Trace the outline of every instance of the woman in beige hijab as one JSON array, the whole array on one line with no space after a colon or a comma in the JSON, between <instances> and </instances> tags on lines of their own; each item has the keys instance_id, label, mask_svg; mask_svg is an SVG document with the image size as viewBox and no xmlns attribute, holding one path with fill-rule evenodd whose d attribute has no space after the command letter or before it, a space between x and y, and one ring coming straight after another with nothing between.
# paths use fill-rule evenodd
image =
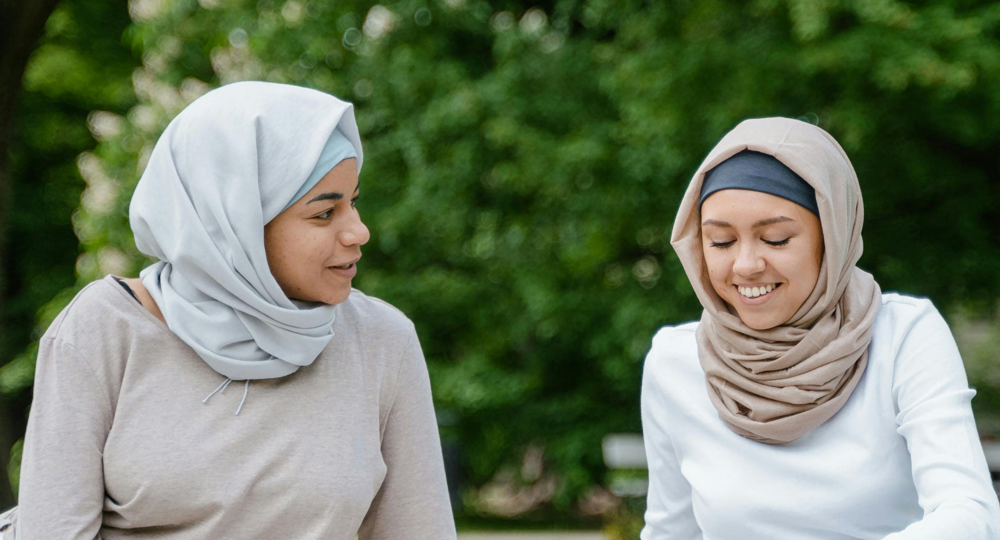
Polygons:
<instances>
[{"instance_id":1,"label":"woman in beige hijab","mask_svg":"<svg viewBox=\"0 0 1000 540\"><path fill-rule=\"evenodd\" d=\"M643 540L704 539L720 540L1000 539L1000 506L994 493L970 406L973 394L948 325L929 300L882 292L873 277L855 266L862 253L863 202L857 177L843 149L828 133L813 125L785 118L746 120L723 138L699 167L681 203L671 240L704 310L700 321L660 329L646 360L642 396L643 428L651 478Z\"/></svg>"}]
</instances>

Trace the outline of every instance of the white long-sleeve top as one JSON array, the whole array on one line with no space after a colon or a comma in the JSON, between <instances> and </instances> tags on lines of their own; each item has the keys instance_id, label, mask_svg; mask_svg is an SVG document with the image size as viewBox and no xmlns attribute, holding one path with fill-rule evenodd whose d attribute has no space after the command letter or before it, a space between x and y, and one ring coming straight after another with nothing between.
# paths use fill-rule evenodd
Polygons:
<instances>
[{"instance_id":1,"label":"white long-sleeve top","mask_svg":"<svg viewBox=\"0 0 1000 540\"><path fill-rule=\"evenodd\" d=\"M874 326L867 369L845 406L831 419L788 446L765 445L735 434L720 419L708 396L695 338L697 322L660 329L645 362L641 402L642 418L650 481L642 540L1000 540L1000 506L992 485L970 405L973 397L955 341L944 319L928 300L886 293Z\"/></svg>"}]
</instances>

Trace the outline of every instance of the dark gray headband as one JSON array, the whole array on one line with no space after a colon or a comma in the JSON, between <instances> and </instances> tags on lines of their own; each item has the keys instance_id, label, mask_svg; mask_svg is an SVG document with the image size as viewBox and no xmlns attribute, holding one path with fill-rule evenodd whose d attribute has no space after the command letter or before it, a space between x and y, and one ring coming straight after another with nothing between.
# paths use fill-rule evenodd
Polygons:
<instances>
[{"instance_id":1,"label":"dark gray headband","mask_svg":"<svg viewBox=\"0 0 1000 540\"><path fill-rule=\"evenodd\" d=\"M743 150L724 161L706 173L701 190L699 209L708 196L718 191L729 189L739 189L757 191L781 197L796 203L819 216L818 205L816 201L815 190L797 174L771 155L748 150Z\"/></svg>"}]
</instances>

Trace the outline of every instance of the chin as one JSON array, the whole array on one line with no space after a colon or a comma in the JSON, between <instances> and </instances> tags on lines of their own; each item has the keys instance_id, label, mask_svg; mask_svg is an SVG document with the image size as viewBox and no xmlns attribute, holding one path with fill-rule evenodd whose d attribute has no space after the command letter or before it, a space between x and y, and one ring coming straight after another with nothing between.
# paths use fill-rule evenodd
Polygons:
<instances>
[{"instance_id":1,"label":"chin","mask_svg":"<svg viewBox=\"0 0 1000 540\"><path fill-rule=\"evenodd\" d=\"M342 290L338 290L327 293L320 302L330 305L334 305L339 304L347 300L351 291L351 287L348 286Z\"/></svg>"},{"instance_id":2,"label":"chin","mask_svg":"<svg viewBox=\"0 0 1000 540\"><path fill-rule=\"evenodd\" d=\"M770 329L781 325L783 323L777 320L773 317L767 316L762 316L758 314L748 314L737 309L737 314L742 322L748 327L752 329L761 331Z\"/></svg>"},{"instance_id":3,"label":"chin","mask_svg":"<svg viewBox=\"0 0 1000 540\"><path fill-rule=\"evenodd\" d=\"M344 302L350 296L351 286L345 288L341 288L320 290L308 291L308 294L302 294L294 299L301 301L326 304L329 305L335 305Z\"/></svg>"},{"instance_id":4,"label":"chin","mask_svg":"<svg viewBox=\"0 0 1000 540\"><path fill-rule=\"evenodd\" d=\"M779 324L767 321L762 321L746 320L741 317L741 320L750 328L754 330L762 331L771 329L779 325Z\"/></svg>"}]
</instances>

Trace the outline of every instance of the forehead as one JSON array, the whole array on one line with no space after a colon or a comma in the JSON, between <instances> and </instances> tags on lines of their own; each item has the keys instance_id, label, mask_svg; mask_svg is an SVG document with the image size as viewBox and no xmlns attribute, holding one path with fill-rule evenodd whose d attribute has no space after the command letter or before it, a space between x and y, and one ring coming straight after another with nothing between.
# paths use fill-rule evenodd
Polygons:
<instances>
[{"instance_id":1,"label":"forehead","mask_svg":"<svg viewBox=\"0 0 1000 540\"><path fill-rule=\"evenodd\" d=\"M355 158L344 159L332 169L310 190L309 194L333 191L344 193L349 193L353 191L358 184L358 176Z\"/></svg>"},{"instance_id":2,"label":"forehead","mask_svg":"<svg viewBox=\"0 0 1000 540\"><path fill-rule=\"evenodd\" d=\"M781 216L792 218L799 221L807 214L812 215L809 211L798 204L787 199L770 194L751 190L733 189L727 189L711 194L704 202L701 209L702 220L710 220L726 222L734 225L741 224L745 221L750 222Z\"/></svg>"}]
</instances>

